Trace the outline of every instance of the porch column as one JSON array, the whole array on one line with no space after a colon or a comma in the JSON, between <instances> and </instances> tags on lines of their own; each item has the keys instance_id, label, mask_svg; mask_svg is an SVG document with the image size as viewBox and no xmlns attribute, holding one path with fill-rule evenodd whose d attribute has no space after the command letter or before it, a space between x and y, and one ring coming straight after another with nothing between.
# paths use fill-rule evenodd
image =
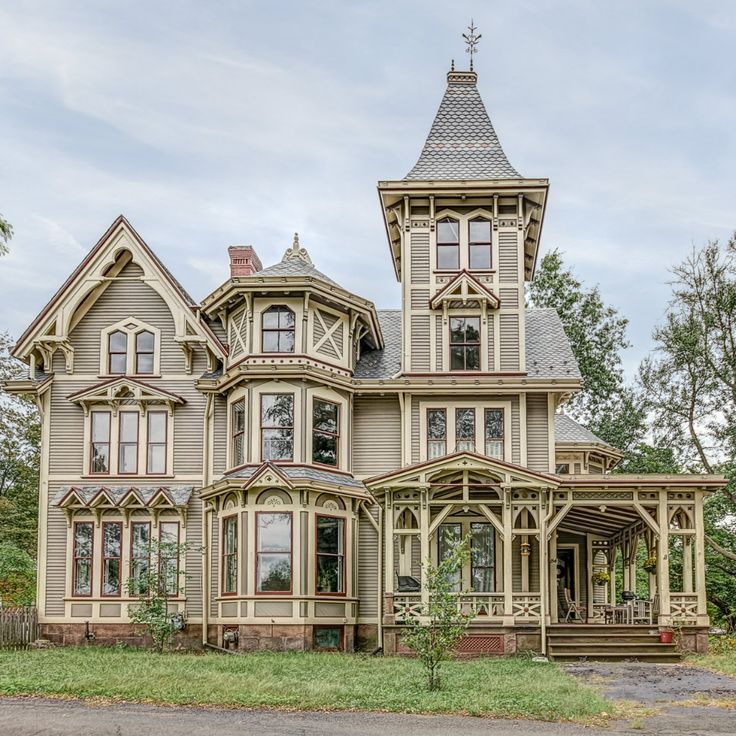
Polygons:
<instances>
[{"instance_id":1,"label":"porch column","mask_svg":"<svg viewBox=\"0 0 736 736\"><path fill-rule=\"evenodd\" d=\"M682 535L683 555L682 575L683 577L683 587L682 592L687 593L693 593L693 552L692 537L689 535Z\"/></svg>"},{"instance_id":2,"label":"porch column","mask_svg":"<svg viewBox=\"0 0 736 736\"><path fill-rule=\"evenodd\" d=\"M618 546L611 546L609 553L609 573L611 578L609 592L609 603L612 607L616 605L617 588L616 583L616 558L618 550Z\"/></svg>"},{"instance_id":3,"label":"porch column","mask_svg":"<svg viewBox=\"0 0 736 736\"><path fill-rule=\"evenodd\" d=\"M658 543L657 580L660 604L659 624L664 625L670 625L671 621L670 608L669 549L669 526L667 502L667 493L664 489L659 492L658 517L659 534Z\"/></svg>"},{"instance_id":4,"label":"porch column","mask_svg":"<svg viewBox=\"0 0 736 736\"><path fill-rule=\"evenodd\" d=\"M385 589L386 593L394 593L394 572L394 516L393 501L392 497L393 493L390 489L387 489L385 494L386 502L385 525Z\"/></svg>"},{"instance_id":5,"label":"porch column","mask_svg":"<svg viewBox=\"0 0 736 736\"><path fill-rule=\"evenodd\" d=\"M695 525L695 590L697 594L697 621L699 625L709 626L709 617L707 612L706 589L705 560L705 533L703 513L704 493L698 490L695 494L695 513L694 517Z\"/></svg>"},{"instance_id":6,"label":"porch column","mask_svg":"<svg viewBox=\"0 0 736 736\"><path fill-rule=\"evenodd\" d=\"M512 540L513 536L512 521L511 494L510 489L504 488L504 501L502 513L502 517L504 530L503 547L503 580L504 602L504 625L514 625L513 608L513 579Z\"/></svg>"},{"instance_id":7,"label":"porch column","mask_svg":"<svg viewBox=\"0 0 736 736\"><path fill-rule=\"evenodd\" d=\"M557 596L558 594L557 568L557 545L558 537L556 529L552 534L549 543L549 554L550 562L548 566L549 594L549 607L550 619L552 623L558 623L559 617Z\"/></svg>"},{"instance_id":8,"label":"porch column","mask_svg":"<svg viewBox=\"0 0 736 736\"><path fill-rule=\"evenodd\" d=\"M420 532L420 553L422 568L423 570L429 559L430 553L429 529L430 525L429 486L421 486L419 490L420 496L420 516L419 520ZM427 607L429 603L429 591L423 574L421 577L421 599L423 607Z\"/></svg>"}]
</instances>

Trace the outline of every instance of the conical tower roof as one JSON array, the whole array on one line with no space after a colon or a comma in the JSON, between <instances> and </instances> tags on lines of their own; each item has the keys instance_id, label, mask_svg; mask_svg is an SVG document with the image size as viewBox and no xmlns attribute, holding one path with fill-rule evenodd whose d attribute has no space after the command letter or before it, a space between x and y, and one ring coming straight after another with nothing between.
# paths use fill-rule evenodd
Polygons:
<instances>
[{"instance_id":1,"label":"conical tower roof","mask_svg":"<svg viewBox=\"0 0 736 736\"><path fill-rule=\"evenodd\" d=\"M502 148L477 88L477 75L474 71L450 72L447 76L447 88L419 159L404 180L462 180L517 179L522 177L509 162Z\"/></svg>"}]
</instances>

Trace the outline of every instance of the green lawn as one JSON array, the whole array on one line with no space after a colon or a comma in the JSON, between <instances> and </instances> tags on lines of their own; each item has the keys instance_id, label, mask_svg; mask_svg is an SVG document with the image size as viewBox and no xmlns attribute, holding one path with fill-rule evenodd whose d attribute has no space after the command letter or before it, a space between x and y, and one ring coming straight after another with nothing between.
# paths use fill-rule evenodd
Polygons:
<instances>
[{"instance_id":1,"label":"green lawn","mask_svg":"<svg viewBox=\"0 0 736 736\"><path fill-rule=\"evenodd\" d=\"M736 649L730 652L715 654L711 654L693 657L690 661L694 664L732 676L736 677Z\"/></svg>"},{"instance_id":2,"label":"green lawn","mask_svg":"<svg viewBox=\"0 0 736 736\"><path fill-rule=\"evenodd\" d=\"M492 658L450 662L443 666L443 689L437 693L424 690L421 665L414 659L326 653L262 653L234 656L213 653L158 655L147 651L91 647L24 651L0 651L0 695L37 695L163 703L316 710L370 710L419 713L464 713L482 716L533 718L547 720L589 720L613 709L595 690L582 685L551 663L535 663L523 658Z\"/></svg>"}]
</instances>

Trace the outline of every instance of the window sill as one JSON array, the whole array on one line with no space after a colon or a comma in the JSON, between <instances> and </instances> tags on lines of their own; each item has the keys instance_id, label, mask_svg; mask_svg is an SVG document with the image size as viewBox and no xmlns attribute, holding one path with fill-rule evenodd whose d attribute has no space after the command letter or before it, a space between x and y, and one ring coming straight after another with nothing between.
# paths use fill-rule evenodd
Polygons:
<instances>
[{"instance_id":1,"label":"window sill","mask_svg":"<svg viewBox=\"0 0 736 736\"><path fill-rule=\"evenodd\" d=\"M153 374L145 374L123 373L115 373L113 374L98 374L98 378L103 380L112 379L126 378L140 380L161 378L161 373Z\"/></svg>"},{"instance_id":2,"label":"window sill","mask_svg":"<svg viewBox=\"0 0 736 736\"><path fill-rule=\"evenodd\" d=\"M99 480L103 479L112 480L173 480L176 475L161 475L129 474L88 474L86 475L81 475L79 479L86 480Z\"/></svg>"}]
</instances>

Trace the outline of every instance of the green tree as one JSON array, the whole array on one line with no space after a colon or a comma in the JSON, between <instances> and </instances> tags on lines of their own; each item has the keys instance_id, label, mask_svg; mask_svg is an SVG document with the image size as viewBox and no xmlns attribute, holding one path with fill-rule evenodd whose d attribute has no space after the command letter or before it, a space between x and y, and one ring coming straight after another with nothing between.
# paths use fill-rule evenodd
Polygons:
<instances>
[{"instance_id":1,"label":"green tree","mask_svg":"<svg viewBox=\"0 0 736 736\"><path fill-rule=\"evenodd\" d=\"M440 686L439 670L443 662L450 658L472 619L473 614L463 612L458 605L458 593L454 590L459 572L470 555L470 537L468 536L454 547L448 545L449 553L436 565L429 559L423 564L424 584L429 594L429 602L422 608L421 617L411 619L407 622L408 630L402 637L402 642L415 653L425 669L428 690L438 690Z\"/></svg>"},{"instance_id":2,"label":"green tree","mask_svg":"<svg viewBox=\"0 0 736 736\"><path fill-rule=\"evenodd\" d=\"M0 213L0 256L7 254L8 250L7 244L13 235L13 227Z\"/></svg>"},{"instance_id":3,"label":"green tree","mask_svg":"<svg viewBox=\"0 0 736 736\"><path fill-rule=\"evenodd\" d=\"M655 348L653 355L643 362L640 371L640 382L646 393L652 431L659 443L671 447L689 471L724 474L729 480L728 486L711 497L706 503L705 517L708 546L706 555L708 598L720 619L733 628L736 617L736 465L736 235L725 246L713 241L692 252L683 262L673 269L672 298L663 322L654 332Z\"/></svg>"},{"instance_id":4,"label":"green tree","mask_svg":"<svg viewBox=\"0 0 736 736\"><path fill-rule=\"evenodd\" d=\"M0 606L25 606L34 604L36 589L36 564L34 559L24 550L9 542L0 542Z\"/></svg>"},{"instance_id":5,"label":"green tree","mask_svg":"<svg viewBox=\"0 0 736 736\"><path fill-rule=\"evenodd\" d=\"M157 652L162 653L171 643L176 632L180 630L183 624L183 618L168 611L169 599L176 596L184 590L184 575L180 563L189 546L181 544L163 539L151 539L150 544L150 556L146 564L138 566L129 577L126 585L129 595L137 597L137 603L128 607L128 611L131 622L145 626Z\"/></svg>"}]
</instances>

